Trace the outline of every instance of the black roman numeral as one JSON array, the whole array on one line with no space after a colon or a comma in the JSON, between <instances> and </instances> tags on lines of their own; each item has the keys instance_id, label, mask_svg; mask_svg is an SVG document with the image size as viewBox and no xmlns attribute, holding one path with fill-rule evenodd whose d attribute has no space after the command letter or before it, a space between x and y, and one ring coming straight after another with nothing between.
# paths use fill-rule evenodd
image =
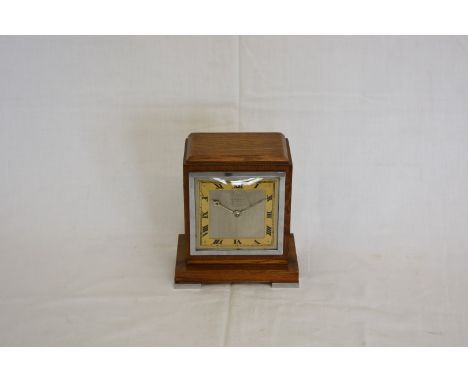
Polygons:
<instances>
[{"instance_id":1,"label":"black roman numeral","mask_svg":"<svg viewBox=\"0 0 468 382\"><path fill-rule=\"evenodd\" d=\"M223 185L219 183L214 183L215 187L218 189L223 189Z\"/></svg>"},{"instance_id":2,"label":"black roman numeral","mask_svg":"<svg viewBox=\"0 0 468 382\"><path fill-rule=\"evenodd\" d=\"M221 245L223 241L224 240L222 240L217 239L213 241L213 244L216 245Z\"/></svg>"},{"instance_id":3,"label":"black roman numeral","mask_svg":"<svg viewBox=\"0 0 468 382\"><path fill-rule=\"evenodd\" d=\"M242 244L240 240L236 239L234 239L234 243L235 245L238 244Z\"/></svg>"},{"instance_id":4,"label":"black roman numeral","mask_svg":"<svg viewBox=\"0 0 468 382\"><path fill-rule=\"evenodd\" d=\"M268 226L266 228L266 234L271 236L272 234L272 227Z\"/></svg>"},{"instance_id":5,"label":"black roman numeral","mask_svg":"<svg viewBox=\"0 0 468 382\"><path fill-rule=\"evenodd\" d=\"M242 189L243 187L243 185L242 184L241 184L234 185L234 188L237 189Z\"/></svg>"},{"instance_id":6,"label":"black roman numeral","mask_svg":"<svg viewBox=\"0 0 468 382\"><path fill-rule=\"evenodd\" d=\"M271 201L273 199L273 195L267 195L267 201Z\"/></svg>"},{"instance_id":7,"label":"black roman numeral","mask_svg":"<svg viewBox=\"0 0 468 382\"><path fill-rule=\"evenodd\" d=\"M254 240L255 243L260 245L261 243L256 240Z\"/></svg>"},{"instance_id":8,"label":"black roman numeral","mask_svg":"<svg viewBox=\"0 0 468 382\"><path fill-rule=\"evenodd\" d=\"M204 211L206 212L202 212L202 218L208 218L208 211Z\"/></svg>"},{"instance_id":9,"label":"black roman numeral","mask_svg":"<svg viewBox=\"0 0 468 382\"><path fill-rule=\"evenodd\" d=\"M272 211L268 211L267 214L267 218L270 219L272 218Z\"/></svg>"},{"instance_id":10,"label":"black roman numeral","mask_svg":"<svg viewBox=\"0 0 468 382\"><path fill-rule=\"evenodd\" d=\"M206 225L202 227L202 235L203 237L207 235L208 233L208 225Z\"/></svg>"},{"instance_id":11,"label":"black roman numeral","mask_svg":"<svg viewBox=\"0 0 468 382\"><path fill-rule=\"evenodd\" d=\"M257 183L254 188L257 188L260 184L261 183Z\"/></svg>"}]
</instances>

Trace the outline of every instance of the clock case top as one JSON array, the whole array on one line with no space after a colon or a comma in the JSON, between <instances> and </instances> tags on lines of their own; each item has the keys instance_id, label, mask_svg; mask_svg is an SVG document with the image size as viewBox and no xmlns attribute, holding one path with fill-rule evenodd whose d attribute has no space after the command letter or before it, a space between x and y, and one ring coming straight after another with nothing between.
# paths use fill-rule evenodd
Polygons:
<instances>
[{"instance_id":1,"label":"clock case top","mask_svg":"<svg viewBox=\"0 0 468 382\"><path fill-rule=\"evenodd\" d=\"M293 165L288 140L282 133L192 133L187 138L185 144L183 167L184 206L186 251L185 258L187 264L214 264L264 264L270 266L276 264L280 266L288 263L288 254L289 250L292 178ZM228 173L241 172L285 172L284 228L283 255L201 255L191 256L189 252L190 242L189 178L191 172L224 172Z\"/></svg>"}]
</instances>

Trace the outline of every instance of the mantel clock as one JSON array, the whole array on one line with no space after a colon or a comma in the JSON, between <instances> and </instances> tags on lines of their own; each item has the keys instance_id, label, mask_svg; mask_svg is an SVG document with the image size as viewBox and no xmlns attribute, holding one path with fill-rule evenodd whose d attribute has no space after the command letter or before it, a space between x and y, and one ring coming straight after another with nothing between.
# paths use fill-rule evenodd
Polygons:
<instances>
[{"instance_id":1,"label":"mantel clock","mask_svg":"<svg viewBox=\"0 0 468 382\"><path fill-rule=\"evenodd\" d=\"M290 231L291 196L292 186L292 162L288 140L280 133L193 133L186 139L183 168L185 233L179 235L175 275L175 285L181 287L206 283L270 283L274 286L297 286L299 274L294 239Z\"/></svg>"}]
</instances>

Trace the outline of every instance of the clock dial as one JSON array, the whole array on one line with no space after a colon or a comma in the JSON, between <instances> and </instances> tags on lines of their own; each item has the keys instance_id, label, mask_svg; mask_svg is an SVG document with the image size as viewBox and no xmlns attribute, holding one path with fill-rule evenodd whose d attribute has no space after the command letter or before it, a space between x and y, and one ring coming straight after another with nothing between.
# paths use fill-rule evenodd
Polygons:
<instances>
[{"instance_id":1,"label":"clock dial","mask_svg":"<svg viewBox=\"0 0 468 382\"><path fill-rule=\"evenodd\" d=\"M257 177L224 177L226 178L197 179L195 188L196 198L197 249L231 250L242 249L277 249L277 239L279 178L271 177L267 178Z\"/></svg>"}]
</instances>

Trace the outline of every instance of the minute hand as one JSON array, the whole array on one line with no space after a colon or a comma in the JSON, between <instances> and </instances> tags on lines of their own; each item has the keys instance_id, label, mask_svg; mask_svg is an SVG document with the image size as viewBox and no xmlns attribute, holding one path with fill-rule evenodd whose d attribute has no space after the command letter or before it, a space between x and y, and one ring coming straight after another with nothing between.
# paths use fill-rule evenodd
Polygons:
<instances>
[{"instance_id":1,"label":"minute hand","mask_svg":"<svg viewBox=\"0 0 468 382\"><path fill-rule=\"evenodd\" d=\"M257 205L266 200L266 198L264 198L252 204L248 207L244 208L245 209L240 210L240 212L244 212L253 207Z\"/></svg>"}]
</instances>

